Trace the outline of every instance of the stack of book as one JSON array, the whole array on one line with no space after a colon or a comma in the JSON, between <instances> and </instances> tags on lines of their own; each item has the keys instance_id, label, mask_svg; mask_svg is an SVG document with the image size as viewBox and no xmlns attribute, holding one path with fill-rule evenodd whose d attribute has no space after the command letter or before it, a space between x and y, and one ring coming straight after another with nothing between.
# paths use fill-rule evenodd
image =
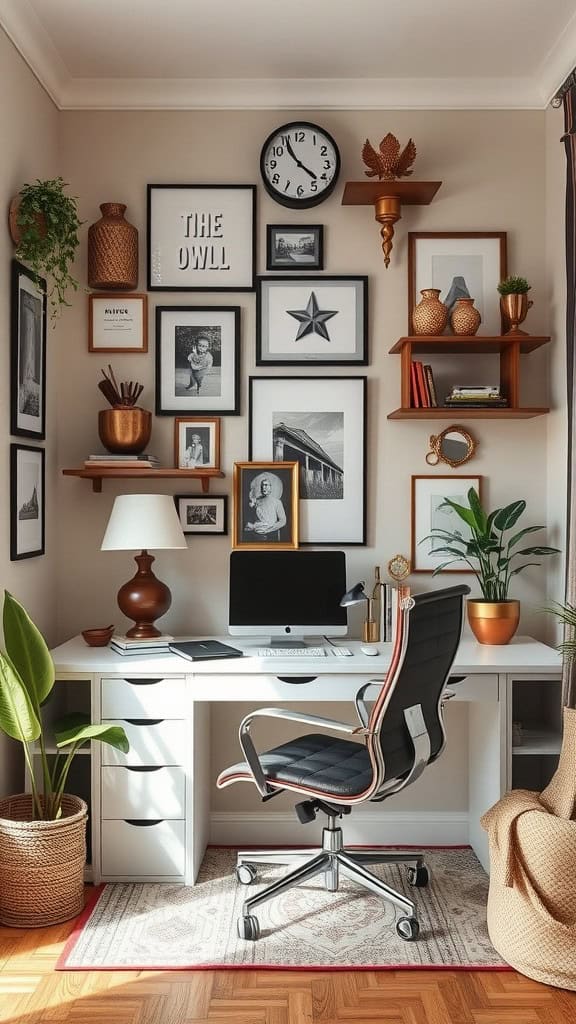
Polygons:
<instances>
[{"instance_id":1,"label":"stack of book","mask_svg":"<svg viewBox=\"0 0 576 1024\"><path fill-rule=\"evenodd\" d=\"M163 635L157 638L146 640L119 635L114 635L111 640L109 645L112 650L118 654L126 656L162 655L170 653L169 649L169 645L175 638L169 635Z\"/></svg>"},{"instance_id":2,"label":"stack of book","mask_svg":"<svg viewBox=\"0 0 576 1024\"><path fill-rule=\"evenodd\" d=\"M452 408L500 408L508 406L508 400L501 395L499 385L483 385L473 386L457 385L452 388L451 394L445 398L445 406Z\"/></svg>"},{"instance_id":3,"label":"stack of book","mask_svg":"<svg viewBox=\"0 0 576 1024\"><path fill-rule=\"evenodd\" d=\"M414 360L411 364L411 404L413 408L424 408L437 407L437 398L431 365L424 365L420 362Z\"/></svg>"},{"instance_id":4,"label":"stack of book","mask_svg":"<svg viewBox=\"0 0 576 1024\"><path fill-rule=\"evenodd\" d=\"M158 468L160 464L159 460L156 456L149 454L135 454L129 455L108 453L104 454L91 455L84 461L84 468Z\"/></svg>"}]
</instances>

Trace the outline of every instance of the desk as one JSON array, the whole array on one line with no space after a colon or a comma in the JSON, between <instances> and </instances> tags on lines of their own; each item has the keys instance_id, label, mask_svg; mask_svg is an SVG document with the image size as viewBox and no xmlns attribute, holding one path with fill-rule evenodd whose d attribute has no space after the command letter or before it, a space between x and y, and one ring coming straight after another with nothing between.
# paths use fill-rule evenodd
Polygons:
<instances>
[{"instance_id":1,"label":"desk","mask_svg":"<svg viewBox=\"0 0 576 1024\"><path fill-rule=\"evenodd\" d=\"M210 794L215 783L210 770L209 708L211 703L245 701L265 706L280 702L352 701L358 688L371 679L382 679L391 657L391 645L380 644L381 655L371 657L361 654L359 641L342 641L354 651L352 657L282 658L257 659L249 654L257 643L220 638L245 651L245 658L195 663L176 656L121 657L108 648L88 648L79 636L52 651L58 682L53 714L80 707L90 709L93 722L114 721L125 725L132 746L128 755L94 743L88 766L82 757L92 820L92 860L94 880L180 882L193 885L209 838ZM560 657L555 650L528 637L518 637L508 646L490 647L463 638L452 671L454 700L469 703L469 780L467 832L459 841L469 841L484 866L488 867L486 838L479 825L479 816L516 782L515 764L519 764L520 785L532 774L538 779L560 747ZM528 708L522 747L512 745L512 717ZM308 677L308 683L296 684L298 677ZM269 842L277 841L272 829Z\"/></svg>"}]
</instances>

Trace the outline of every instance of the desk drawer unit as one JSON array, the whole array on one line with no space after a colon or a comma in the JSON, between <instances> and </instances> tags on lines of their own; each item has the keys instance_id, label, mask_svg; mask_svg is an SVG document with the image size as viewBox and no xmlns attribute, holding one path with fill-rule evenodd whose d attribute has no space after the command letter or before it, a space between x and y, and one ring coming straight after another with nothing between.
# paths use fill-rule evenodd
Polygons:
<instances>
[{"instance_id":1,"label":"desk drawer unit","mask_svg":"<svg viewBox=\"0 0 576 1024\"><path fill-rule=\"evenodd\" d=\"M101 810L103 819L185 819L185 775L182 768L176 767L132 768L127 767L105 766L101 768Z\"/></svg>"},{"instance_id":2,"label":"desk drawer unit","mask_svg":"<svg viewBox=\"0 0 576 1024\"><path fill-rule=\"evenodd\" d=\"M455 694L453 700L459 700L471 702L498 702L498 676L494 674L485 674L455 675L448 680L447 689Z\"/></svg>"},{"instance_id":3,"label":"desk drawer unit","mask_svg":"<svg viewBox=\"0 0 576 1024\"><path fill-rule=\"evenodd\" d=\"M147 718L160 719L182 719L186 717L185 704L185 677L163 678L101 678L101 719L143 719Z\"/></svg>"},{"instance_id":4,"label":"desk drawer unit","mask_svg":"<svg viewBox=\"0 0 576 1024\"><path fill-rule=\"evenodd\" d=\"M101 753L102 765L132 766L162 766L185 765L189 741L189 728L185 720L159 719L107 719L109 725L119 725L124 728L130 744L130 751L126 754L108 745L103 745Z\"/></svg>"},{"instance_id":5,"label":"desk drawer unit","mask_svg":"<svg viewBox=\"0 0 576 1024\"><path fill-rule=\"evenodd\" d=\"M108 820L102 822L102 874L109 878L119 877L132 878L151 876L165 877L168 882L185 875L185 822L181 820L156 820L150 821L134 819L132 820Z\"/></svg>"}]
</instances>

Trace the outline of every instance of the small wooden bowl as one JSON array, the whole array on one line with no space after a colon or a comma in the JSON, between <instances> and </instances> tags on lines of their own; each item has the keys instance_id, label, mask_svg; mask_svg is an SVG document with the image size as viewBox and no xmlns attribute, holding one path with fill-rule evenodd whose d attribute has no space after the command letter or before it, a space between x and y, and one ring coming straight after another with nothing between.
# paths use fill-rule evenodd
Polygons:
<instances>
[{"instance_id":1,"label":"small wooden bowl","mask_svg":"<svg viewBox=\"0 0 576 1024\"><path fill-rule=\"evenodd\" d=\"M112 637L115 628L114 624L109 626L101 628L93 628L82 631L82 636L89 647L102 647L107 645Z\"/></svg>"}]
</instances>

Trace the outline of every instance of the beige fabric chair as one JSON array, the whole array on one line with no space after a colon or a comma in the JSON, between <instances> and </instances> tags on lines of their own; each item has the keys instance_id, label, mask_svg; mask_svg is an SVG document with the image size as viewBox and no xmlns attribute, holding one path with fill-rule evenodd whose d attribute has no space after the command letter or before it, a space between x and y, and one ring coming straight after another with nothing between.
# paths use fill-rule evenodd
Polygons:
<instances>
[{"instance_id":1,"label":"beige fabric chair","mask_svg":"<svg viewBox=\"0 0 576 1024\"><path fill-rule=\"evenodd\" d=\"M480 821L489 835L491 871L488 905L488 931L494 947L509 964L530 978L559 987L576 990L576 791L576 710L565 709L563 745L558 768L549 786L540 794L524 790L515 790L505 795Z\"/></svg>"}]
</instances>

